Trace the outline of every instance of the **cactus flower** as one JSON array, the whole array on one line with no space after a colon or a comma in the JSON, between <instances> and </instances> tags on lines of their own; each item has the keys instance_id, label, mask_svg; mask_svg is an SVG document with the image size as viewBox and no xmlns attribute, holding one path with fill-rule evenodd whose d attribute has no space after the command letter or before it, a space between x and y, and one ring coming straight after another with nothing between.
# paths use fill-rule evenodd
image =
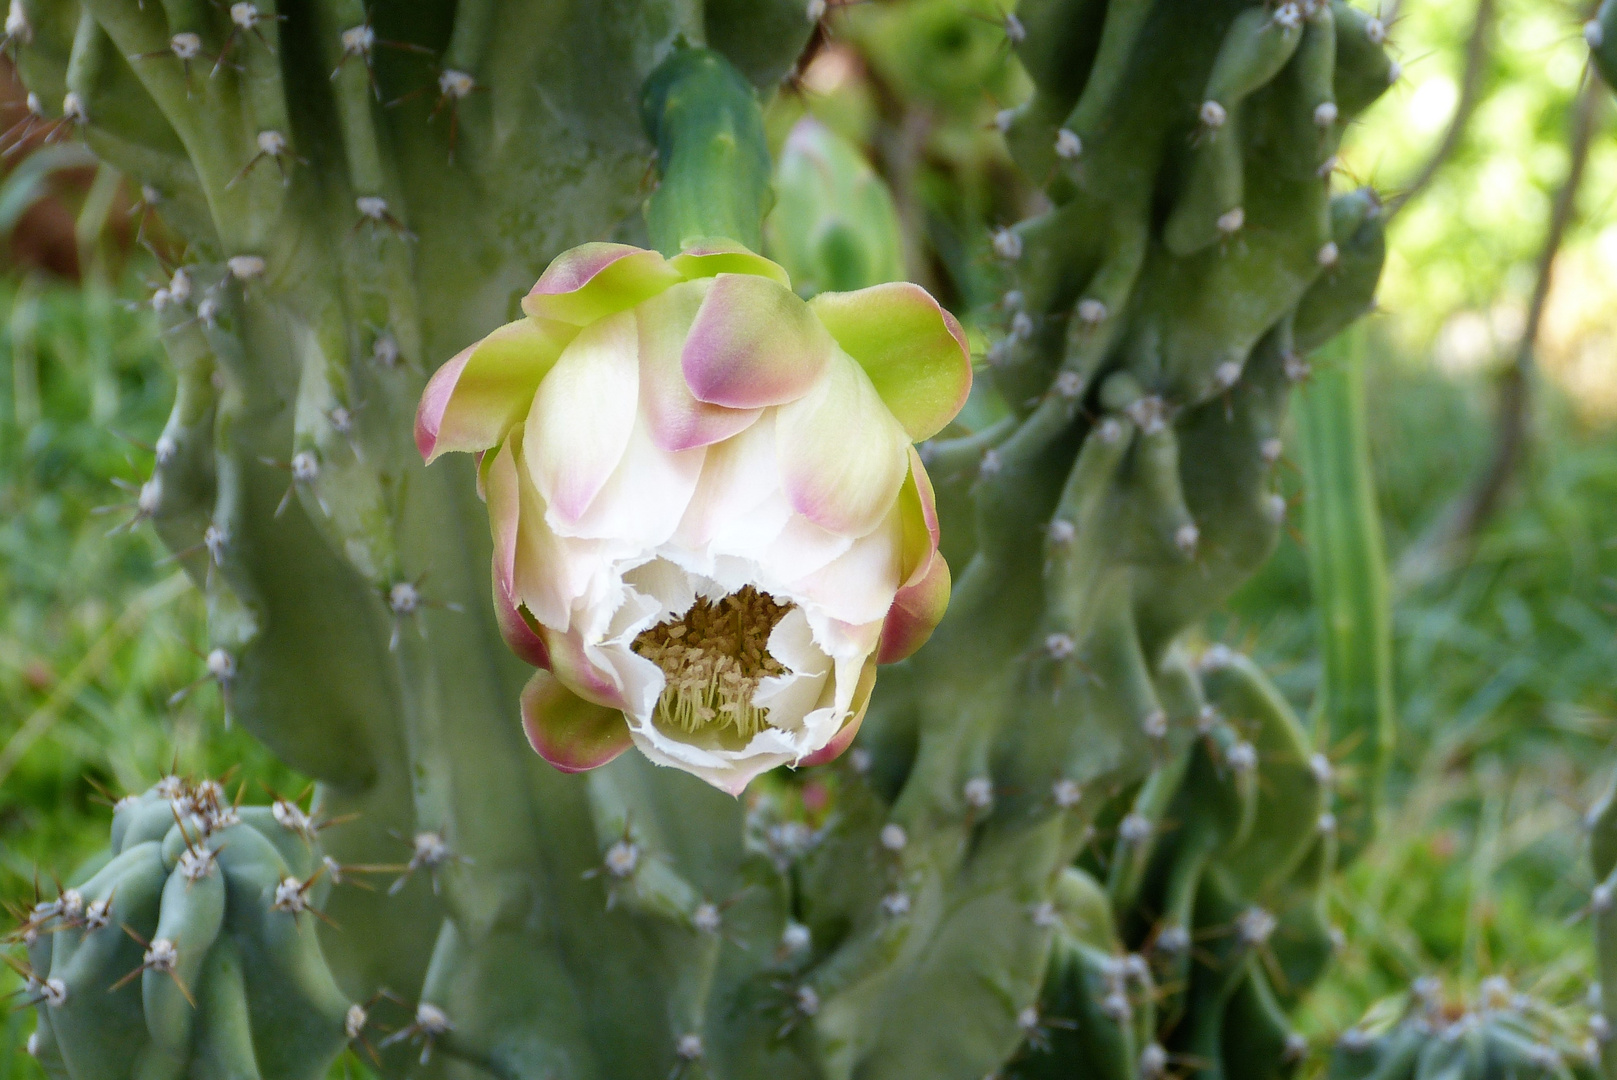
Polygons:
<instances>
[{"instance_id":1,"label":"cactus flower","mask_svg":"<svg viewBox=\"0 0 1617 1080\"><path fill-rule=\"evenodd\" d=\"M523 301L526 316L462 351L431 378L416 416L416 443L428 462L449 451L476 452L494 540L493 597L507 643L537 670L522 697L523 724L536 751L562 770L579 771L605 764L633 744L654 762L686 770L733 794L770 767L830 761L853 740L874 684L876 665L908 657L931 634L947 603L951 578L939 552L931 486L912 443L933 436L955 416L970 388L969 356L960 327L924 290L903 282L800 300L780 266L731 243L714 241L671 257L621 244L588 243L556 257Z\"/></svg>"}]
</instances>

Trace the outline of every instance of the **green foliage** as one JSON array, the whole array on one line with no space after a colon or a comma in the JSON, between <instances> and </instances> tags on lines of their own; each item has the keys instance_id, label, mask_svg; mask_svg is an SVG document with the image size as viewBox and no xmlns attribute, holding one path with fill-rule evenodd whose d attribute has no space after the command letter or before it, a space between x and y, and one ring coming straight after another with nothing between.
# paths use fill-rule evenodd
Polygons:
<instances>
[{"instance_id":1,"label":"green foliage","mask_svg":"<svg viewBox=\"0 0 1617 1080\"><path fill-rule=\"evenodd\" d=\"M1506 973L1539 1001L1558 1009L1579 1004L1594 976L1587 911L1593 882L1587 870L1583 811L1603 783L1609 738L1603 720L1614 708L1609 673L1617 648L1617 630L1607 582L1617 567L1611 495L1617 472L1609 430L1582 426L1552 391L1538 410L1539 448L1528 463L1518 500L1480 536L1477 555L1463 571L1396 597L1394 663L1399 723L1384 827L1343 879L1330 907L1349 944L1298 1018L1309 1033L1340 1033L1381 999L1401 1000L1416 979L1436 973L1471 998L1491 973ZM1394 559L1464 485L1486 450L1487 414L1478 383L1455 381L1400 357L1382 336L1372 333L1367 388L1369 431L1383 520ZM1246 642L1295 701L1310 701L1321 680L1309 572L1301 549L1288 543L1211 627L1224 640Z\"/></svg>"}]
</instances>

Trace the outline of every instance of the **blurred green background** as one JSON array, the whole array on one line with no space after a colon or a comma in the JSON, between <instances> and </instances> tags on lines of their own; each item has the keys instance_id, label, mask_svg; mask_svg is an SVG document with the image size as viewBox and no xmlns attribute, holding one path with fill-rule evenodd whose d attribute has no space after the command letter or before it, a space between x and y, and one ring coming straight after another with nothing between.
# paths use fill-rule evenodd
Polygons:
<instances>
[{"instance_id":1,"label":"blurred green background","mask_svg":"<svg viewBox=\"0 0 1617 1080\"><path fill-rule=\"evenodd\" d=\"M1588 5L1544 0L1406 0L1388 19L1404 76L1349 137L1337 184L1373 183L1399 206L1371 340L1370 431L1394 584L1399 742L1388 815L1380 838L1344 878L1333 905L1348 944L1304 1016L1304 1030L1323 1039L1354 1023L1372 1001L1432 972L1461 993L1496 972L1560 1001L1580 997L1592 978L1582 817L1617 752L1617 164L1610 94L1596 93L1587 165L1535 339L1526 452L1501 502L1467 546L1427 559L1447 510L1485 468L1497 432L1496 390L1523 337L1555 197L1566 176L1586 53L1579 31ZM218 687L207 683L170 702L202 675L203 605L138 518L135 502L173 393L147 300L169 273L146 244L169 256L140 198L42 130L12 130L0 214L10 247L0 287L0 785L0 900L31 904L36 886L105 843L105 797L143 788L169 769L231 775L254 798L303 785L228 723ZM1027 91L1006 46L1001 11L986 0L894 0L830 5L809 59L769 111L778 142L806 112L859 148L894 191L904 268L967 317L993 303L987 227L1016 221L1036 207L1011 168L993 118ZM1319 678L1305 556L1294 538L1206 629L1209 637L1254 651L1304 712ZM18 1049L33 1021L13 1012L0 1019L0 1080L39 1075ZM1455 138L1426 185L1410 188L1453 128Z\"/></svg>"}]
</instances>

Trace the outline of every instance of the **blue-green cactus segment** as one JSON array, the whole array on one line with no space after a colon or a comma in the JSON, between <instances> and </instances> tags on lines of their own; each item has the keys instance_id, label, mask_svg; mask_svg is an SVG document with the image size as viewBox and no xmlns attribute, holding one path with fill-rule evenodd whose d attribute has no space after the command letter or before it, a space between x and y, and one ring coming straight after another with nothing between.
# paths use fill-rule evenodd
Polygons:
<instances>
[{"instance_id":1,"label":"blue-green cactus segment","mask_svg":"<svg viewBox=\"0 0 1617 1080\"><path fill-rule=\"evenodd\" d=\"M319 1078L348 1043L365 1036L367 1010L337 989L314 931L333 877L351 877L319 850L316 822L294 802L279 799L272 807L236 807L217 782L190 783L171 776L144 793L121 801L115 812L110 856L100 867L36 907L17 935L29 946L28 969L40 1019L41 1059L56 1076L149 1080L168 1076Z\"/></svg>"},{"instance_id":2,"label":"blue-green cactus segment","mask_svg":"<svg viewBox=\"0 0 1617 1080\"><path fill-rule=\"evenodd\" d=\"M1437 978L1419 978L1408 992L1376 1004L1362 1023L1343 1034L1333 1049L1328 1072L1329 1080L1481 1080L1486 1077L1506 1076L1532 1080L1598 1080L1603 1039L1591 1034L1582 1003L1569 1007L1557 1006L1515 989L1503 977L1494 976L1483 981L1469 1001L1451 999Z\"/></svg>"},{"instance_id":3,"label":"blue-green cactus segment","mask_svg":"<svg viewBox=\"0 0 1617 1080\"><path fill-rule=\"evenodd\" d=\"M772 203L770 159L755 91L722 55L707 49L678 49L649 76L642 93L641 110L647 134L657 147L658 187L646 204L646 220L654 246L673 256L695 241L725 237L756 251L762 248L761 225Z\"/></svg>"},{"instance_id":4,"label":"blue-green cactus segment","mask_svg":"<svg viewBox=\"0 0 1617 1080\"><path fill-rule=\"evenodd\" d=\"M805 296L824 291L848 291L904 278L903 239L891 192L853 145L810 116L794 126L782 150L775 174L775 206L765 222L766 253L787 270L797 291Z\"/></svg>"}]
</instances>

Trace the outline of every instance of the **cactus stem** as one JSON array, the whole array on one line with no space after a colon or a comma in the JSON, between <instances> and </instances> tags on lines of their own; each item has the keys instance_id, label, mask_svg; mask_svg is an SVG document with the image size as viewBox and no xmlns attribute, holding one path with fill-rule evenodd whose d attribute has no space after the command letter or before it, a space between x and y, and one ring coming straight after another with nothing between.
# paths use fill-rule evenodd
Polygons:
<instances>
[{"instance_id":1,"label":"cactus stem","mask_svg":"<svg viewBox=\"0 0 1617 1080\"><path fill-rule=\"evenodd\" d=\"M229 12L232 28L221 47L219 61L212 74L216 74L238 39L250 33L273 55L275 51L262 29L266 24L285 20L286 16L277 14L266 14L255 4L247 2L232 3Z\"/></svg>"},{"instance_id":2,"label":"cactus stem","mask_svg":"<svg viewBox=\"0 0 1617 1080\"><path fill-rule=\"evenodd\" d=\"M387 40L378 37L370 20L370 14L367 9L365 20L340 32L339 43L342 58L330 77L335 82L348 60L358 59L365 65L373 94L380 100L379 88L374 75L373 61L375 49L379 47L428 56L433 55L432 50L413 43Z\"/></svg>"},{"instance_id":3,"label":"cactus stem","mask_svg":"<svg viewBox=\"0 0 1617 1080\"><path fill-rule=\"evenodd\" d=\"M389 887L388 895L397 895L416 871L425 869L431 876L435 895L439 887L436 872L440 867L452 861L469 862L466 858L453 852L439 832L428 830L416 833L410 842L412 854L402 873ZM350 871L359 868L350 866Z\"/></svg>"},{"instance_id":4,"label":"cactus stem","mask_svg":"<svg viewBox=\"0 0 1617 1080\"><path fill-rule=\"evenodd\" d=\"M712 934L718 933L722 926L722 916L719 906L705 900L697 906L692 915L692 924L694 928L703 933Z\"/></svg>"},{"instance_id":5,"label":"cactus stem","mask_svg":"<svg viewBox=\"0 0 1617 1080\"><path fill-rule=\"evenodd\" d=\"M1155 832L1155 826L1148 818L1136 813L1130 813L1121 820L1118 826L1118 836L1123 843L1132 845L1143 843Z\"/></svg>"},{"instance_id":6,"label":"cactus stem","mask_svg":"<svg viewBox=\"0 0 1617 1080\"><path fill-rule=\"evenodd\" d=\"M782 932L780 950L783 958L805 952L809 947L812 941L811 933L808 927L801 923L794 921L788 921Z\"/></svg>"},{"instance_id":7,"label":"cactus stem","mask_svg":"<svg viewBox=\"0 0 1617 1080\"><path fill-rule=\"evenodd\" d=\"M19 48L33 44L34 28L20 0L11 0L4 24L4 37L0 41L0 50L10 49L14 62Z\"/></svg>"},{"instance_id":8,"label":"cactus stem","mask_svg":"<svg viewBox=\"0 0 1617 1080\"><path fill-rule=\"evenodd\" d=\"M203 52L201 35L190 31L183 31L171 35L166 48L131 55L129 59L133 61L143 61L170 58L177 59L181 63L188 99L191 94L191 61L198 59L216 59Z\"/></svg>"},{"instance_id":9,"label":"cactus stem","mask_svg":"<svg viewBox=\"0 0 1617 1080\"><path fill-rule=\"evenodd\" d=\"M179 958L178 948L172 940L165 938L154 938L149 942L126 924L121 924L125 933L144 949L141 964L110 986L107 991L115 992L149 970L168 975L192 1008L196 1008L195 999L179 975L177 969Z\"/></svg>"}]
</instances>

